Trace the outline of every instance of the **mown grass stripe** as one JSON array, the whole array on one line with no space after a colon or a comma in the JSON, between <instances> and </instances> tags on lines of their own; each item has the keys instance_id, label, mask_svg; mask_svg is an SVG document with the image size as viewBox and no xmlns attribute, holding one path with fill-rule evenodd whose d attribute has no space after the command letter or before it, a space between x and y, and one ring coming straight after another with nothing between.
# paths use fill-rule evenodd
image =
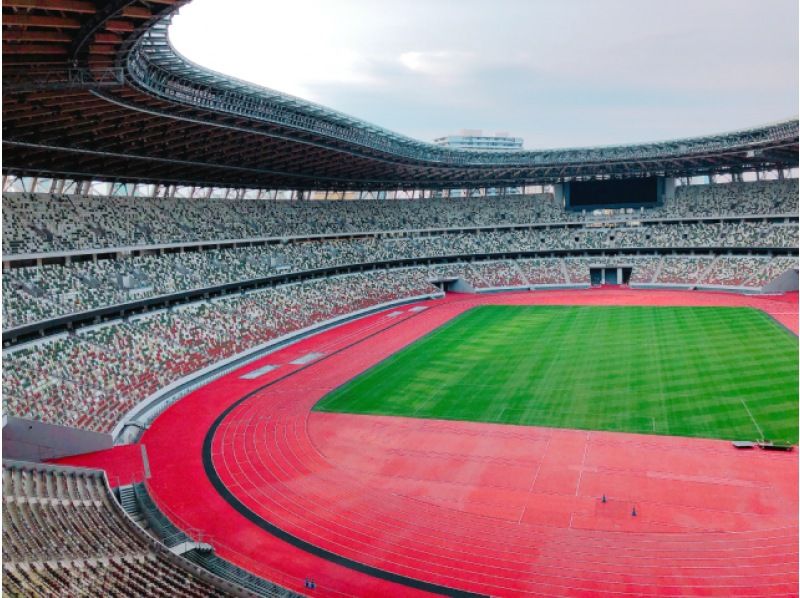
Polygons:
<instances>
[{"instance_id":1,"label":"mown grass stripe","mask_svg":"<svg viewBox=\"0 0 800 598\"><path fill-rule=\"evenodd\" d=\"M761 312L750 308L706 307L527 306L482 306L470 310L327 395L316 405L316 410L635 432L732 439L754 439L760 428L767 439L797 441L798 385L798 340Z\"/></svg>"}]
</instances>

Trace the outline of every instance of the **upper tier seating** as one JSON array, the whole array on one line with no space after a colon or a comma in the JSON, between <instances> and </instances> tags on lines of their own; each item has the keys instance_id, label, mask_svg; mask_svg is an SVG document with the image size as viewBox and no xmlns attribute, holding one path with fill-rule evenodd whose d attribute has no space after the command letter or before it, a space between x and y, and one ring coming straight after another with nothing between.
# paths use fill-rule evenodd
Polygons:
<instances>
[{"instance_id":1,"label":"upper tier seating","mask_svg":"<svg viewBox=\"0 0 800 598\"><path fill-rule=\"evenodd\" d=\"M798 179L787 179L782 181L769 181L681 186L676 188L674 200L658 209L659 214L672 217L697 216L753 215L764 214L785 214L798 215Z\"/></svg>"},{"instance_id":2,"label":"upper tier seating","mask_svg":"<svg viewBox=\"0 0 800 598\"><path fill-rule=\"evenodd\" d=\"M459 228L541 222L596 221L592 213L566 211L556 203L552 194L487 198L403 200L337 201L296 201L56 196L6 192L3 197L3 251L7 254L47 253L77 249L94 249L238 239L271 238L371 231ZM674 198L657 208L634 210L623 216L629 219L778 214L798 215L798 183L796 178L779 181L678 186Z\"/></svg>"}]
</instances>

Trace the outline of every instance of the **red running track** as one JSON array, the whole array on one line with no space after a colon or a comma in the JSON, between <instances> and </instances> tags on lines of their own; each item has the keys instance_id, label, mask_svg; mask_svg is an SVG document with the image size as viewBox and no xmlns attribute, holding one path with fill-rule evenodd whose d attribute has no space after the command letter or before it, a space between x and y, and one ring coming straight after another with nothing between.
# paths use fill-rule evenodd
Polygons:
<instances>
[{"instance_id":1,"label":"red running track","mask_svg":"<svg viewBox=\"0 0 800 598\"><path fill-rule=\"evenodd\" d=\"M59 465L76 466L98 469L104 469L112 487L137 483L145 480L145 470L142 447L137 444L116 446L110 449L51 460Z\"/></svg>"},{"instance_id":2,"label":"red running track","mask_svg":"<svg viewBox=\"0 0 800 598\"><path fill-rule=\"evenodd\" d=\"M470 307L479 304L747 305L763 310L797 333L797 294L771 298L714 293L659 291L591 290L454 296L424 304L425 311L389 310L319 334L263 358L192 393L161 415L144 435L153 476L147 483L157 503L178 525L210 535L221 556L300 592L305 578L314 577L320 595L413 595L418 590L332 562L302 549L309 547L388 573L455 589L491 595L791 596L798 595L797 453L734 450L728 442L710 440L403 418L317 413L310 410L325 393ZM251 381L239 377L268 363L280 367ZM293 537L294 545L270 533L259 521L266 521ZM326 355L307 365L291 365L292 360L314 351ZM209 459L204 468L203 447L208 434ZM208 477L217 477L227 502Z\"/></svg>"}]
</instances>

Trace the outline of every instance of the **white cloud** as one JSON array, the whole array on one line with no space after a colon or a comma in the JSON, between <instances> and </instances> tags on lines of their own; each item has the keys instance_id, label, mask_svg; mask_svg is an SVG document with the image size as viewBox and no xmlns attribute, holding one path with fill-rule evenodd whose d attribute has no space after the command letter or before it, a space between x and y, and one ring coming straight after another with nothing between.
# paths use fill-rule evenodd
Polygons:
<instances>
[{"instance_id":1,"label":"white cloud","mask_svg":"<svg viewBox=\"0 0 800 598\"><path fill-rule=\"evenodd\" d=\"M213 1L209 0L193 0L175 19L169 34L172 42L179 51L191 59L210 68L262 85L315 101L313 85L334 82L346 85L366 85L371 83L365 59L359 51L350 45L346 29L335 29L330 26L332 16L316 10L318 18L306 20L308 2L285 3L238 0Z\"/></svg>"},{"instance_id":2,"label":"white cloud","mask_svg":"<svg viewBox=\"0 0 800 598\"><path fill-rule=\"evenodd\" d=\"M470 52L441 51L412 51L403 53L398 57L401 64L412 71L429 75L444 76L456 74L468 67L474 58L474 54Z\"/></svg>"},{"instance_id":3,"label":"white cloud","mask_svg":"<svg viewBox=\"0 0 800 598\"><path fill-rule=\"evenodd\" d=\"M795 0L671 0L664 2L633 0L436 0L291 0L193 0L178 16L169 35L180 52L210 68L327 105L384 126L426 139L463 128L506 130L526 138L526 146L616 143L695 134L739 128L792 116L797 112L798 64L797 4Z\"/></svg>"}]
</instances>

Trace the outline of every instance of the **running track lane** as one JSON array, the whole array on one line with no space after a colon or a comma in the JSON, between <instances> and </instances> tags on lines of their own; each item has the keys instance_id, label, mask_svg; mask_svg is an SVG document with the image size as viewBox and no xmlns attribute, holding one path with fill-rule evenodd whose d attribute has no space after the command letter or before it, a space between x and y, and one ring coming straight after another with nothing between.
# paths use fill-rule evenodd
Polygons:
<instances>
[{"instance_id":1,"label":"running track lane","mask_svg":"<svg viewBox=\"0 0 800 598\"><path fill-rule=\"evenodd\" d=\"M153 472L149 485L159 506L182 527L199 529L213 537L220 555L301 592L305 576L313 576L320 594L412 595L416 590L376 576L373 569L466 591L497 594L583 595L596 592L636 595L797 595L796 456L758 451L732 459L726 442L391 418L309 413L312 406L324 393L473 305L486 303L535 304L748 305L762 309L797 331L796 294L789 301L718 293L606 290L459 296L425 304L429 309L414 315L404 307L402 316L391 319L385 312L327 331L259 360L196 391L165 412L144 436ZM598 511L597 495L610 476L617 476L617 493ZM238 377L267 363L281 364L275 371L252 381ZM670 454L655 473L636 455ZM327 356L306 366L288 363L314 350ZM709 508L685 498L715 489ZM449 471L471 469L474 475L452 481ZM300 542L283 542L264 521ZM514 484L519 477L530 484L527 498ZM413 446L398 447L413 425ZM201 450L208 436L209 461L204 469ZM638 504L641 514L633 521L626 509ZM483 453L463 439L480 439ZM232 508L230 501L245 507L246 516ZM216 489L206 474L218 479Z\"/></svg>"}]
</instances>

